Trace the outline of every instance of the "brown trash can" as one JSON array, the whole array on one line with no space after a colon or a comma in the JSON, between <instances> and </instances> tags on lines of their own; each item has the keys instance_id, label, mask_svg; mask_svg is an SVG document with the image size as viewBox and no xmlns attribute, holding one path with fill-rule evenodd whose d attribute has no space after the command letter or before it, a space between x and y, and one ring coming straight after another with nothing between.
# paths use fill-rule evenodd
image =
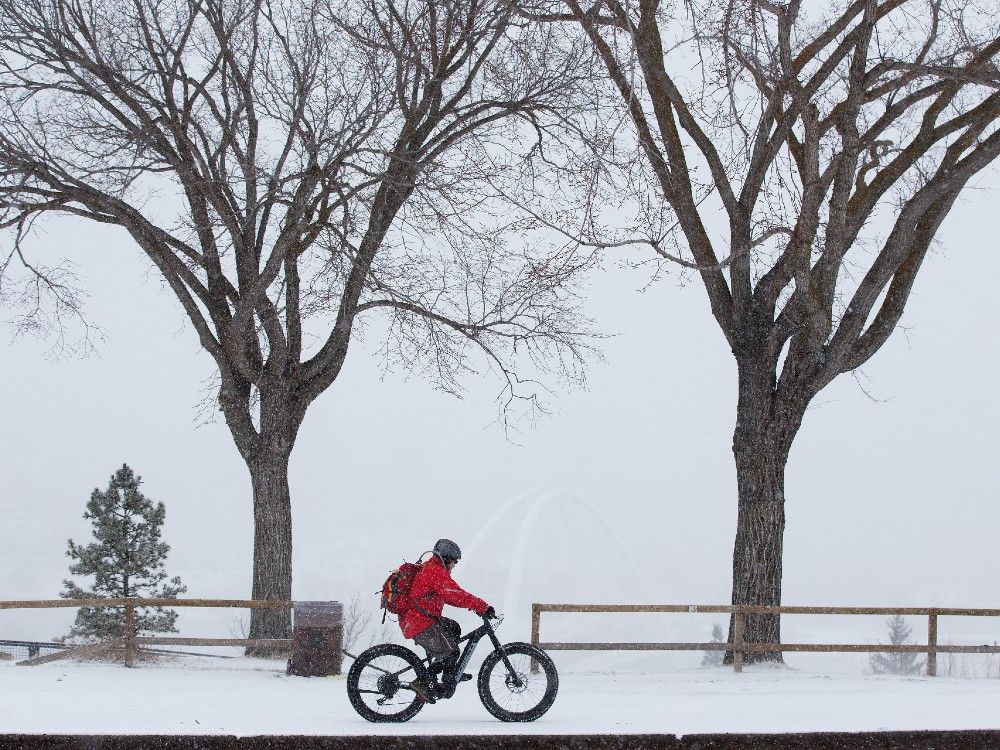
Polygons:
<instances>
[{"instance_id":1,"label":"brown trash can","mask_svg":"<svg viewBox=\"0 0 1000 750\"><path fill-rule=\"evenodd\" d=\"M327 676L340 674L342 666L342 629L343 607L339 602L316 601L294 602L293 615L292 656L287 665L287 673L291 675L306 676Z\"/></svg>"}]
</instances>

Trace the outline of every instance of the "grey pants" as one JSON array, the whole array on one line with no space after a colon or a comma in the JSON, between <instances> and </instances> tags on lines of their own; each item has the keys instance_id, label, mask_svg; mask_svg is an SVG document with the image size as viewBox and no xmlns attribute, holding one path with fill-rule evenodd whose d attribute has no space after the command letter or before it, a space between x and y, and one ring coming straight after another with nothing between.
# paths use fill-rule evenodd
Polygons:
<instances>
[{"instance_id":1,"label":"grey pants","mask_svg":"<svg viewBox=\"0 0 1000 750\"><path fill-rule=\"evenodd\" d=\"M444 671L449 672L457 665L460 653L458 646L458 642L461 635L461 627L457 622L449 618L441 617L431 626L414 637L414 641L426 651L428 657L431 661L430 670L433 674Z\"/></svg>"}]
</instances>

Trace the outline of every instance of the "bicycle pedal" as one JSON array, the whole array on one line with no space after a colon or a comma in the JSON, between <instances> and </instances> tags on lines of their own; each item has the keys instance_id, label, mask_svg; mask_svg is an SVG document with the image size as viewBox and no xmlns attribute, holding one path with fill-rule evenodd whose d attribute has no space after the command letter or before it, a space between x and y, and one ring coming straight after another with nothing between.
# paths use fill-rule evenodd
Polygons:
<instances>
[{"instance_id":1,"label":"bicycle pedal","mask_svg":"<svg viewBox=\"0 0 1000 750\"><path fill-rule=\"evenodd\" d=\"M468 673L464 673L459 679L459 683L460 682L468 681L472 679L472 675Z\"/></svg>"}]
</instances>

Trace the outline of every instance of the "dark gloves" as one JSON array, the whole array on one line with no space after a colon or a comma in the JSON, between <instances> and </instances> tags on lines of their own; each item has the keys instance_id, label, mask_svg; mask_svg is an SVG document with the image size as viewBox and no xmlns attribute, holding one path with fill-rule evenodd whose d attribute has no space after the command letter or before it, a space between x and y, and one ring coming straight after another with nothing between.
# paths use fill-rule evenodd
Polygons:
<instances>
[{"instance_id":1,"label":"dark gloves","mask_svg":"<svg viewBox=\"0 0 1000 750\"><path fill-rule=\"evenodd\" d=\"M482 614L483 617L489 619L496 619L497 615L495 610L493 606L489 606Z\"/></svg>"}]
</instances>

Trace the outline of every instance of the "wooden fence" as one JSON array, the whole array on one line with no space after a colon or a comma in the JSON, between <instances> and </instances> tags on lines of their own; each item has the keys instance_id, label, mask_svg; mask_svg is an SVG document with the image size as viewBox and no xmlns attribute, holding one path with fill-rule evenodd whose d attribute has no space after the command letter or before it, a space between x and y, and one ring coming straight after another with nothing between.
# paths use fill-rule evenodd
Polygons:
<instances>
[{"instance_id":1,"label":"wooden fence","mask_svg":"<svg viewBox=\"0 0 1000 750\"><path fill-rule=\"evenodd\" d=\"M135 626L135 609L143 607L193 607L271 609L292 609L293 601L182 599L150 599L128 598L124 599L66 599L23 601L0 601L0 609L18 609L100 607L120 607L125 609L124 637L94 644L66 649L57 653L27 659L15 663L21 666L31 666L66 658L99 654L123 646L123 662L126 667L133 667L138 646L152 645L270 647L291 649L292 639L193 638L160 636L152 637L138 637Z\"/></svg>"},{"instance_id":2,"label":"wooden fence","mask_svg":"<svg viewBox=\"0 0 1000 750\"><path fill-rule=\"evenodd\" d=\"M1000 609L914 608L784 606L682 605L610 605L588 604L536 604L532 605L531 642L545 650L701 651L717 650L734 651L733 667L736 672L741 672L746 654L762 652L836 652L925 653L927 676L936 676L938 653L971 653L1000 654L1000 645L967 646L939 645L938 640L938 617L1000 617ZM724 613L733 615L733 642L690 643L670 642L640 643L633 642L619 643L601 642L591 643L541 642L540 625L542 612L579 613ZM839 615L884 615L923 616L928 618L928 644L893 645L889 644L774 644L745 642L744 635L747 615L769 615L774 614Z\"/></svg>"}]
</instances>

